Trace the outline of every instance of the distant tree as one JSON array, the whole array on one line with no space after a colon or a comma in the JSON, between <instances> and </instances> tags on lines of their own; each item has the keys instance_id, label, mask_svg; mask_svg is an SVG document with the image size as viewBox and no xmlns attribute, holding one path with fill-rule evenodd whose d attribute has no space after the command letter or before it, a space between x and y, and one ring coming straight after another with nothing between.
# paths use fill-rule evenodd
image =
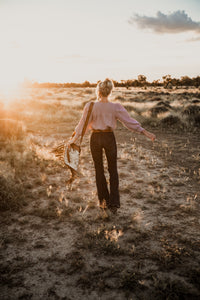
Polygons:
<instances>
[{"instance_id":1,"label":"distant tree","mask_svg":"<svg viewBox=\"0 0 200 300\"><path fill-rule=\"evenodd\" d=\"M180 80L181 84L181 85L186 86L191 86L193 82L193 80L188 76L182 76Z\"/></svg>"},{"instance_id":2,"label":"distant tree","mask_svg":"<svg viewBox=\"0 0 200 300\"><path fill-rule=\"evenodd\" d=\"M120 82L122 83L118 83L120 87L125 87L127 85L127 81L125 80L121 80Z\"/></svg>"},{"instance_id":3,"label":"distant tree","mask_svg":"<svg viewBox=\"0 0 200 300\"><path fill-rule=\"evenodd\" d=\"M138 75L138 82L144 84L146 83L146 78L147 80L146 76L142 75Z\"/></svg>"},{"instance_id":4,"label":"distant tree","mask_svg":"<svg viewBox=\"0 0 200 300\"><path fill-rule=\"evenodd\" d=\"M193 84L195 87L200 87L200 76L196 76L198 77L192 78Z\"/></svg>"},{"instance_id":5,"label":"distant tree","mask_svg":"<svg viewBox=\"0 0 200 300\"><path fill-rule=\"evenodd\" d=\"M161 85L160 80L159 78L158 80L154 80L150 85L155 86L160 86Z\"/></svg>"},{"instance_id":6,"label":"distant tree","mask_svg":"<svg viewBox=\"0 0 200 300\"><path fill-rule=\"evenodd\" d=\"M173 86L177 86L180 85L180 80L176 78L172 78L170 82Z\"/></svg>"},{"instance_id":7,"label":"distant tree","mask_svg":"<svg viewBox=\"0 0 200 300\"><path fill-rule=\"evenodd\" d=\"M170 83L172 79L171 80L171 75L167 74L169 75L166 75L162 77L163 81L163 85L165 86L169 85L167 84Z\"/></svg>"},{"instance_id":8,"label":"distant tree","mask_svg":"<svg viewBox=\"0 0 200 300\"><path fill-rule=\"evenodd\" d=\"M90 87L90 82L88 81L86 81L82 83L82 86L85 87Z\"/></svg>"},{"instance_id":9,"label":"distant tree","mask_svg":"<svg viewBox=\"0 0 200 300\"><path fill-rule=\"evenodd\" d=\"M126 87L130 87L134 86L134 80L127 80L126 83Z\"/></svg>"}]
</instances>

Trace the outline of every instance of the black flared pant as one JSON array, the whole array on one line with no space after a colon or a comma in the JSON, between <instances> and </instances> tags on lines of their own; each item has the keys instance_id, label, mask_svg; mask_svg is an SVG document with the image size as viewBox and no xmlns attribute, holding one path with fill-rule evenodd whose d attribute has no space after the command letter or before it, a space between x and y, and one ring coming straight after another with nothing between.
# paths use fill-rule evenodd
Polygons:
<instances>
[{"instance_id":1,"label":"black flared pant","mask_svg":"<svg viewBox=\"0 0 200 300\"><path fill-rule=\"evenodd\" d=\"M120 207L119 190L119 182L117 168L117 147L115 137L113 132L93 132L90 139L90 147L94 163L96 175L96 181L98 196L101 205L104 199L105 199L108 207ZM103 149L105 150L105 154L107 159L109 175L110 175L110 190L108 190L106 179L104 172L103 157Z\"/></svg>"}]
</instances>

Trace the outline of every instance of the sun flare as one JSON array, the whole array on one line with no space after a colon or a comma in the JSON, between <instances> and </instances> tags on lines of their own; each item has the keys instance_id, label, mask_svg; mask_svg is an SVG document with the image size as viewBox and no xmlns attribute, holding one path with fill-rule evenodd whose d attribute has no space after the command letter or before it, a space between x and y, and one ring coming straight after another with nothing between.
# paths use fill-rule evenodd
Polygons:
<instances>
[{"instance_id":1,"label":"sun flare","mask_svg":"<svg viewBox=\"0 0 200 300\"><path fill-rule=\"evenodd\" d=\"M0 100L4 105L6 109L20 94L21 86L22 82L20 82L18 78L15 78L11 76L10 78L0 78Z\"/></svg>"}]
</instances>

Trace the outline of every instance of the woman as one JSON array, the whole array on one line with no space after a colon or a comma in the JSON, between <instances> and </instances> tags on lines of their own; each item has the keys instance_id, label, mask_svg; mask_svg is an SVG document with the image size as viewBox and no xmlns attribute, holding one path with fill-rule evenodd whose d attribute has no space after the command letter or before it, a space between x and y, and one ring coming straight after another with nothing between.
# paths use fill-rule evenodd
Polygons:
<instances>
[{"instance_id":1,"label":"woman","mask_svg":"<svg viewBox=\"0 0 200 300\"><path fill-rule=\"evenodd\" d=\"M124 107L119 103L114 103L108 100L114 87L113 82L107 78L105 81L98 83L96 91L97 95L97 100L94 104L86 130L91 129L92 132L90 140L90 147L95 168L96 176L96 183L100 208L109 208L114 215L120 206L119 187L119 183L117 167L117 148L114 134L114 130L116 127L117 120L121 121L129 130L142 134L154 141L156 136L142 128L138 122L132 118L130 116ZM84 108L83 114L75 130L75 135L70 139L69 144L75 143L80 136L86 119L90 103L87 103ZM107 157L108 169L110 177L110 190L108 187L104 173L103 158L103 148Z\"/></svg>"}]
</instances>

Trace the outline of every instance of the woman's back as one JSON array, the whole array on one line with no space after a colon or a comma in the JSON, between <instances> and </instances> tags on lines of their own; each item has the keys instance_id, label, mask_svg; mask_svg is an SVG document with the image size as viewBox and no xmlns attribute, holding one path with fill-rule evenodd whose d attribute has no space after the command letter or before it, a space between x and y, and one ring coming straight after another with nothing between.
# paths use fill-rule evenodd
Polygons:
<instances>
[{"instance_id":1,"label":"woman's back","mask_svg":"<svg viewBox=\"0 0 200 300\"><path fill-rule=\"evenodd\" d=\"M96 130L104 130L108 129L115 130L117 125L117 120L121 121L127 128L133 131L139 132L143 131L143 128L141 127L139 122L132 118L130 116L126 109L119 103L115 103L108 101L109 102L104 102L98 101L100 102L95 102L93 108L91 116L89 123L88 128ZM87 112L89 107L89 103L88 103L85 110L85 115Z\"/></svg>"},{"instance_id":2,"label":"woman's back","mask_svg":"<svg viewBox=\"0 0 200 300\"><path fill-rule=\"evenodd\" d=\"M108 128L111 128L113 131L116 127L116 103L108 102L95 102L93 107L89 128L96 130L104 130Z\"/></svg>"}]
</instances>

